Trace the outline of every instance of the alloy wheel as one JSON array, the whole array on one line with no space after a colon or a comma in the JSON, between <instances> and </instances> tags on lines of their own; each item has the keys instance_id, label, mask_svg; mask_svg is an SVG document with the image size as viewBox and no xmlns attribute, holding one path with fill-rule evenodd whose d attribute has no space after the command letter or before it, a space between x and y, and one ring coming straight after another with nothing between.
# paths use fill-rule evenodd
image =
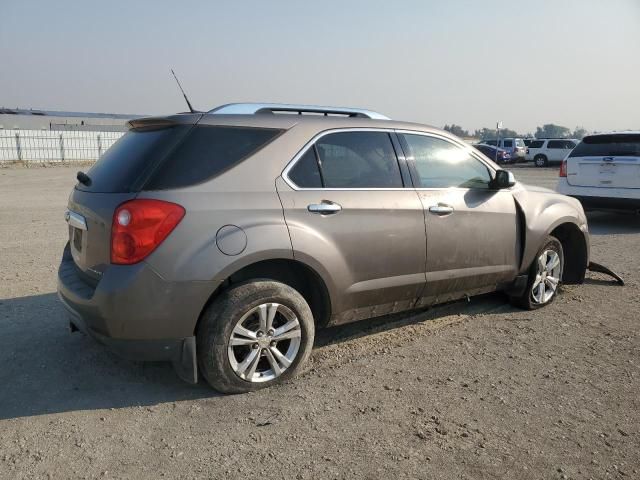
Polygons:
<instances>
[{"instance_id":1,"label":"alloy wheel","mask_svg":"<svg viewBox=\"0 0 640 480\"><path fill-rule=\"evenodd\" d=\"M264 382L272 380L278 377L293 364L299 352L302 334L300 324L296 315L291 309L284 305L276 303L264 303L253 308L243 315L233 328L228 347L228 358L233 371L242 379L251 382Z\"/></svg>"},{"instance_id":2,"label":"alloy wheel","mask_svg":"<svg viewBox=\"0 0 640 480\"><path fill-rule=\"evenodd\" d=\"M541 305L549 302L556 292L561 278L562 270L562 266L559 253L553 250L545 250L539 256L536 263L536 276L531 291L531 296L534 303Z\"/></svg>"}]
</instances>

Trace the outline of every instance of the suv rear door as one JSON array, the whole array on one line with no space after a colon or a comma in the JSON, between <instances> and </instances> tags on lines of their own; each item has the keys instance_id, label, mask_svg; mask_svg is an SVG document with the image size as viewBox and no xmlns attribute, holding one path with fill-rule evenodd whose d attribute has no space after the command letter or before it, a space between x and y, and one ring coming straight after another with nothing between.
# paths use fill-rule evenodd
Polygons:
<instances>
[{"instance_id":1,"label":"suv rear door","mask_svg":"<svg viewBox=\"0 0 640 480\"><path fill-rule=\"evenodd\" d=\"M340 323L411 308L424 289L426 252L424 215L419 197L411 186L404 159L397 157L393 131L352 129L348 131L331 131L323 133L301 151L283 172L283 178L277 184L291 238L295 258L326 272L331 281L333 322Z\"/></svg>"},{"instance_id":2,"label":"suv rear door","mask_svg":"<svg viewBox=\"0 0 640 480\"><path fill-rule=\"evenodd\" d=\"M518 240L515 202L510 190L493 190L488 187L492 176L488 167L466 147L439 136L419 133L403 133L401 137L414 182L424 207L427 243L427 285L422 303L426 304L442 302L470 294L493 290L501 283L513 280L517 273Z\"/></svg>"},{"instance_id":3,"label":"suv rear door","mask_svg":"<svg viewBox=\"0 0 640 480\"><path fill-rule=\"evenodd\" d=\"M624 188L640 188L640 134L621 134L596 135L585 137L571 153L567 159L567 182L574 186Z\"/></svg>"}]
</instances>

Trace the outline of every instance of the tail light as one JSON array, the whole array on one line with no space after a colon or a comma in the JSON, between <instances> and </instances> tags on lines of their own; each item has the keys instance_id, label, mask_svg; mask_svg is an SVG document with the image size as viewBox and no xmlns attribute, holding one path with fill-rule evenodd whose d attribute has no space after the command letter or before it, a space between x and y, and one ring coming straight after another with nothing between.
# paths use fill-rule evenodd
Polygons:
<instances>
[{"instance_id":1,"label":"tail light","mask_svg":"<svg viewBox=\"0 0 640 480\"><path fill-rule=\"evenodd\" d=\"M567 177L567 159L563 160L561 164L559 173L559 177Z\"/></svg>"},{"instance_id":2,"label":"tail light","mask_svg":"<svg viewBox=\"0 0 640 480\"><path fill-rule=\"evenodd\" d=\"M137 199L121 204L114 212L111 235L111 263L128 265L140 262L156 249L180 222L186 213L182 206L168 202L150 199Z\"/></svg>"}]
</instances>

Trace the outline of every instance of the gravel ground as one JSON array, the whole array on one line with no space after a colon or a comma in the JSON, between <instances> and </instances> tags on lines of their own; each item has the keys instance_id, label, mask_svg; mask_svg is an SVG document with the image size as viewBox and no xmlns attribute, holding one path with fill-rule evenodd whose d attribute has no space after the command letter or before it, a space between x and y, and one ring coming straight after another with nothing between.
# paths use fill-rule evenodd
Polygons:
<instances>
[{"instance_id":1,"label":"gravel ground","mask_svg":"<svg viewBox=\"0 0 640 480\"><path fill-rule=\"evenodd\" d=\"M168 364L145 364L122 361L82 334L69 334L65 314L55 295L55 274L66 236L63 212L76 168L0 169L0 478L245 478L468 478L640 478L640 338L639 333L640 217L606 214L590 214L592 258L623 274L628 286L618 287L605 277L590 273L585 285L566 288L554 304L537 312L519 311L509 306L502 295L494 294L417 313L374 320L321 332L308 371L289 384L247 395L218 396L202 384L194 386L179 382ZM527 183L554 187L556 169L514 168L517 177Z\"/></svg>"}]
</instances>

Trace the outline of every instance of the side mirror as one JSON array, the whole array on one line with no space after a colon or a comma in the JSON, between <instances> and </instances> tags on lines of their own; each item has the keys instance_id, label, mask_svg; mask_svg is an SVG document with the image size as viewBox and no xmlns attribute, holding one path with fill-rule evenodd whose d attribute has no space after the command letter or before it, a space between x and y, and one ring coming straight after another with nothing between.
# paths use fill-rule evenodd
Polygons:
<instances>
[{"instance_id":1,"label":"side mirror","mask_svg":"<svg viewBox=\"0 0 640 480\"><path fill-rule=\"evenodd\" d=\"M515 185L516 181L514 176L512 172L504 170L496 170L495 176L489 184L490 188L495 189L503 189L511 187Z\"/></svg>"}]
</instances>

